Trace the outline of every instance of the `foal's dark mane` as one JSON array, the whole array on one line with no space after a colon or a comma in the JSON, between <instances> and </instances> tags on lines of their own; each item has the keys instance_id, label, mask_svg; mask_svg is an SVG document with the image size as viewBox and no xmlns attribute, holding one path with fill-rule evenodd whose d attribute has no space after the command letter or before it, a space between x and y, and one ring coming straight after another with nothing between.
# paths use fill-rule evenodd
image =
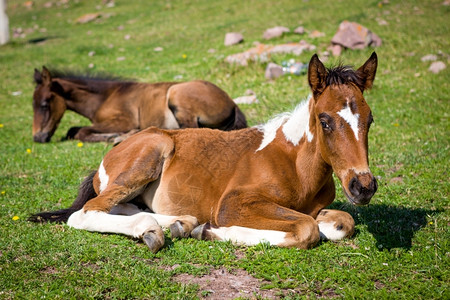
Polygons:
<instances>
[{"instance_id":1,"label":"foal's dark mane","mask_svg":"<svg viewBox=\"0 0 450 300\"><path fill-rule=\"evenodd\" d=\"M340 65L328 68L327 67L326 86L335 85L343 85L352 83L361 88L364 84L363 80L359 74L359 73L354 70L352 66L344 65Z\"/></svg>"}]
</instances>

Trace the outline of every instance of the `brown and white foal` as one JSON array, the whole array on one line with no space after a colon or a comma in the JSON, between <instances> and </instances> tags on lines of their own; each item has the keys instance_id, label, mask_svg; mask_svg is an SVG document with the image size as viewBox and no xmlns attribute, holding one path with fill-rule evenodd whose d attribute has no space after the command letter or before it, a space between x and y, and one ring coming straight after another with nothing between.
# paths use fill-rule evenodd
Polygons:
<instances>
[{"instance_id":1,"label":"brown and white foal","mask_svg":"<svg viewBox=\"0 0 450 300\"><path fill-rule=\"evenodd\" d=\"M377 190L377 183L369 168L368 159L368 134L373 115L362 93L372 86L377 66L377 57L374 52L366 63L357 70L342 66L330 69L325 67L315 54L311 59L307 76L313 95L290 113L279 115L264 125L230 132L206 129L167 130L149 128L127 139L105 155L98 169L82 183L78 197L70 208L55 212L40 213L31 218L35 221L66 221L71 227L93 231L119 233L143 239L152 251L156 251L164 244L164 236L160 226L170 228L173 236L185 237L190 235L199 239L230 240L237 244L254 245L263 241L283 247L311 248L321 239L337 240L353 235L355 221L347 212L325 209L335 198L335 187L332 175L333 171L341 181L346 197L355 205L366 205ZM143 202L152 212L142 212L129 202Z\"/></svg>"}]
</instances>

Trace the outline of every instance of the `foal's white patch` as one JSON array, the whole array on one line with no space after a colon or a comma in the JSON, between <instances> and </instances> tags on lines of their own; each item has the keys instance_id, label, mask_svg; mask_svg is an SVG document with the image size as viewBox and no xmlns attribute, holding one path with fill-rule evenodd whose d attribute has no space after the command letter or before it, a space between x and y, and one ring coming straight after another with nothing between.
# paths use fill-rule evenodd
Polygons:
<instances>
[{"instance_id":1,"label":"foal's white patch","mask_svg":"<svg viewBox=\"0 0 450 300\"><path fill-rule=\"evenodd\" d=\"M237 226L230 226L232 227L227 227L211 228L210 231L222 240L228 240L236 244L245 245L251 246L256 245L262 242L267 242L272 245L279 245L285 242L286 234L285 232L269 230L261 230L243 227Z\"/></svg>"},{"instance_id":2,"label":"foal's white patch","mask_svg":"<svg viewBox=\"0 0 450 300\"><path fill-rule=\"evenodd\" d=\"M319 226L320 236L323 239L334 241L340 240L344 238L346 234L347 233L343 230L337 230L335 226L335 222L327 223L329 222L321 222L317 225Z\"/></svg>"},{"instance_id":3,"label":"foal's white patch","mask_svg":"<svg viewBox=\"0 0 450 300\"><path fill-rule=\"evenodd\" d=\"M282 130L287 140L291 141L296 147L301 139L306 133L306 135L308 142L311 142L313 138L313 135L310 131L309 124L310 119L309 106L309 101L305 101L297 106L288 121L284 125Z\"/></svg>"},{"instance_id":4,"label":"foal's white patch","mask_svg":"<svg viewBox=\"0 0 450 300\"><path fill-rule=\"evenodd\" d=\"M309 127L309 104L312 97L309 97L309 99L299 104L292 113L283 113L270 120L264 125L257 126L259 131L263 132L264 136L260 146L255 152L262 150L274 140L277 132L280 127L283 126L282 131L286 139L296 146L298 145L302 137L306 135L308 142L312 142L313 136Z\"/></svg>"},{"instance_id":5,"label":"foal's white patch","mask_svg":"<svg viewBox=\"0 0 450 300\"><path fill-rule=\"evenodd\" d=\"M346 107L337 113L339 115L349 124L355 135L357 141L358 140L359 140L358 130L358 126L359 114L353 114L348 104Z\"/></svg>"},{"instance_id":6,"label":"foal's white patch","mask_svg":"<svg viewBox=\"0 0 450 300\"><path fill-rule=\"evenodd\" d=\"M109 177L106 173L106 171L103 164L103 159L98 170L98 171L100 182L99 192L101 193L107 186L109 181Z\"/></svg>"}]
</instances>

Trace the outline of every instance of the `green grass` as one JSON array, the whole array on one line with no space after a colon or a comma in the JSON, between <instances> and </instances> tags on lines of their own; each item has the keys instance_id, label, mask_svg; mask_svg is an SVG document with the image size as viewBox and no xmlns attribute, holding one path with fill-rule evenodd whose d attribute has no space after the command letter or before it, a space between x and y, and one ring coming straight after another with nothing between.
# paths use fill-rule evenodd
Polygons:
<instances>
[{"instance_id":1,"label":"green grass","mask_svg":"<svg viewBox=\"0 0 450 300\"><path fill-rule=\"evenodd\" d=\"M380 6L378 1L213 1L201 0L179 1L116 1L115 7L107 8L98 1L71 1L45 8L46 0L35 0L32 9L23 8L23 1L10 0L7 9L11 28L22 28L27 36L13 38L8 45L0 47L0 124L0 242L0 298L191 298L203 295L196 285L175 283L170 279L175 274L186 273L198 276L208 274L212 268L245 269L254 277L269 281L263 286L289 298L334 296L348 298L449 299L450 236L449 195L450 136L449 114L450 108L449 67L437 75L427 71L430 64L419 59L426 54L435 54L448 65L450 44L449 7L441 5L442 1L408 1L392 0ZM379 190L369 206L356 208L347 203L340 191L333 206L350 212L355 218L357 231L353 238L337 243L322 243L312 250L283 249L269 246L237 247L227 243L167 239L167 246L156 254L151 254L141 242L118 235L91 233L72 229L64 225L38 225L25 221L31 213L65 207L71 204L83 177L96 167L111 146L101 143L78 146L76 141L60 141L70 127L89 123L75 113L66 113L50 144L33 144L31 133L32 114L33 70L43 65L87 71L89 63L95 64L91 71L106 72L143 81L167 81L181 74L183 80L202 79L214 82L234 97L243 95L248 88L254 90L261 102L256 105L241 105L251 125L265 121L275 114L290 109L309 93L306 77L285 76L269 83L264 78L265 64L252 64L248 67L231 66L224 62L225 56L251 48L254 41L261 41L265 29L279 25L293 29L300 25L307 29L323 31L326 36L317 39L289 34L270 42L279 43L303 39L316 45L319 53L325 51L339 24L343 19L358 22L371 29L383 39L383 45L376 49L379 59L379 68L374 88L365 94L376 118L370 134L370 159L373 173L379 178ZM371 55L372 48L358 51L345 51L339 60L359 66ZM246 39L243 44L227 47L222 44L226 32L241 31ZM89 24L75 24L76 17L92 12L100 12L104 16ZM296 59L307 62L313 53L304 53ZM48 36L46 42L34 44L28 41ZM289 56L276 56L271 59L278 64ZM388 21L388 26L378 25L379 18ZM154 52L154 47L164 47L163 52ZM332 57L327 64L338 61Z\"/></svg>"}]
</instances>

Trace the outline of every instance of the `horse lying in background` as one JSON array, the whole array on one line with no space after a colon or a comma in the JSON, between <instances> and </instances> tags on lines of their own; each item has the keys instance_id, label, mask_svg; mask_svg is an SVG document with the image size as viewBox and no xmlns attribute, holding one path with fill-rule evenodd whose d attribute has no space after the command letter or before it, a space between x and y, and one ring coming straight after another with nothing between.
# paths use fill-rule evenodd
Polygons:
<instances>
[{"instance_id":1,"label":"horse lying in background","mask_svg":"<svg viewBox=\"0 0 450 300\"><path fill-rule=\"evenodd\" d=\"M78 197L70 208L54 212L39 213L30 218L34 221L66 221L70 227L92 231L119 233L143 239L151 251L156 251L165 243L161 226L170 228L172 236L183 237L190 235L198 239L219 240L230 240L237 244L254 245L263 241L282 247L311 248L321 239L337 240L350 236L354 231L354 220L348 213L338 210L324 209L335 200L335 185L331 174L335 172L349 201L356 205L368 204L377 189L377 183L368 166L368 132L373 119L371 111L363 96L363 91L372 87L377 67L377 57L375 53L356 72L348 67L326 68L315 54L309 63L308 78L313 97L301 104L291 113L280 115L264 125L230 132L207 129L163 130L156 128L149 128L134 135L109 151L104 157L98 169L82 183ZM141 201L155 213L140 212L129 201Z\"/></svg>"},{"instance_id":2,"label":"horse lying in background","mask_svg":"<svg viewBox=\"0 0 450 300\"><path fill-rule=\"evenodd\" d=\"M47 68L43 67L42 73L35 69L34 78L36 85L33 97L33 108L34 112L33 127L33 137L35 142L49 142L66 110L71 110L87 118L92 122L92 126L86 127L72 127L67 134L67 138L90 142L112 141L116 137L129 132L133 133L152 126L166 129L207 127L225 130L241 129L247 127L245 116L228 95L216 85L206 81L172 82L152 83L154 84L123 81L115 79L104 79L65 75L56 71L50 72Z\"/></svg>"}]
</instances>

